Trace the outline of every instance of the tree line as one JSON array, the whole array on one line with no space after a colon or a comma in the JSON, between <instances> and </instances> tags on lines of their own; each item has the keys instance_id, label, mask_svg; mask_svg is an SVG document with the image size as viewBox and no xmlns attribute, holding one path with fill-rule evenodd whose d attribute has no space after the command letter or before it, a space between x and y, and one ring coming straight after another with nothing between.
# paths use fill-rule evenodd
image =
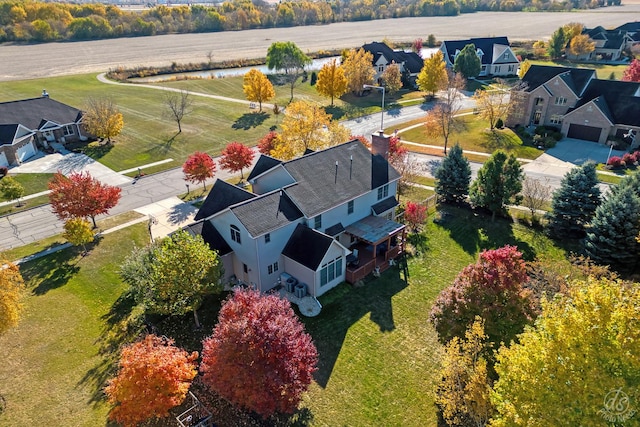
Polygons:
<instances>
[{"instance_id":1,"label":"tree line","mask_svg":"<svg viewBox=\"0 0 640 427\"><path fill-rule=\"evenodd\" d=\"M0 2L0 42L45 42L61 40L81 40L182 33L229 31L262 28L284 27L407 17L430 16L450 16L478 11L534 11L583 9L605 6L604 0L566 0L557 2L540 0L408 0L392 3L381 0L285 1L271 4L264 1L234 0L225 2L218 6L186 5L171 7L161 5L142 11L125 11L114 5L91 4L52 3L8 0Z\"/></svg>"}]
</instances>

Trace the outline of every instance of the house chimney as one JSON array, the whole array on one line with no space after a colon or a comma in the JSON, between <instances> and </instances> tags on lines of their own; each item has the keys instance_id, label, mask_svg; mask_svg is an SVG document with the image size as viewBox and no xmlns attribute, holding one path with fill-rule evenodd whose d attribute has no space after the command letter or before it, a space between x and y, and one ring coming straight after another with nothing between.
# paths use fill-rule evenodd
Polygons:
<instances>
[{"instance_id":1,"label":"house chimney","mask_svg":"<svg viewBox=\"0 0 640 427\"><path fill-rule=\"evenodd\" d=\"M353 157L354 156L350 155L350 171L349 178L351 181L352 177L352 173L353 161Z\"/></svg>"},{"instance_id":2,"label":"house chimney","mask_svg":"<svg viewBox=\"0 0 640 427\"><path fill-rule=\"evenodd\" d=\"M334 184L337 183L338 168L338 164L339 164L337 160L335 163L335 175Z\"/></svg>"},{"instance_id":3,"label":"house chimney","mask_svg":"<svg viewBox=\"0 0 640 427\"><path fill-rule=\"evenodd\" d=\"M49 95L47 91L45 90L47 89L43 89L42 94L41 96L47 98L49 97Z\"/></svg>"},{"instance_id":4,"label":"house chimney","mask_svg":"<svg viewBox=\"0 0 640 427\"><path fill-rule=\"evenodd\" d=\"M381 155L386 160L388 160L388 155L390 147L390 137L384 135L382 130L376 134L372 134L372 139L371 150L373 154Z\"/></svg>"}]
</instances>

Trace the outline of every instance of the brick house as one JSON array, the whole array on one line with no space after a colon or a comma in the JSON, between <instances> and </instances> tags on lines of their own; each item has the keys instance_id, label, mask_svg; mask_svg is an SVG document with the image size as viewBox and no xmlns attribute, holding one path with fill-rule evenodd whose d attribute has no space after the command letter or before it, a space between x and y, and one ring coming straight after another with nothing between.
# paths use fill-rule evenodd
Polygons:
<instances>
[{"instance_id":1,"label":"brick house","mask_svg":"<svg viewBox=\"0 0 640 427\"><path fill-rule=\"evenodd\" d=\"M463 48L469 44L473 44L476 49L476 53L480 60L481 64L481 71L479 76L504 76L515 75L519 68L520 63L516 55L511 49L507 37L494 37L490 38L473 38L464 40L444 41L440 48L448 68L452 69L456 58Z\"/></svg>"}]
</instances>

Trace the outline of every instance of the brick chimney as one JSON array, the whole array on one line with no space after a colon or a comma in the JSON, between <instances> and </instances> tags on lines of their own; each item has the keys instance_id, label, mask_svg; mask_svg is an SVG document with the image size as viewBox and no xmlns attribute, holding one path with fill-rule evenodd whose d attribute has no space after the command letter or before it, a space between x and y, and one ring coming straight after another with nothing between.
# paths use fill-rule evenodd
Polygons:
<instances>
[{"instance_id":1,"label":"brick chimney","mask_svg":"<svg viewBox=\"0 0 640 427\"><path fill-rule=\"evenodd\" d=\"M385 158L385 160L388 160L389 151L390 147L390 136L385 136L381 129L377 134L372 134L372 141L371 150L373 154L378 154Z\"/></svg>"}]
</instances>

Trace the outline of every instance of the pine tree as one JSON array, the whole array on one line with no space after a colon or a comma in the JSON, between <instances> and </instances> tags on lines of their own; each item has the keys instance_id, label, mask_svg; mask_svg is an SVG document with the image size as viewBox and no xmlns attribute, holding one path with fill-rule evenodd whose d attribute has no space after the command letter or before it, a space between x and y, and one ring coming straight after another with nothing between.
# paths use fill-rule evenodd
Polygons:
<instances>
[{"instance_id":1,"label":"pine tree","mask_svg":"<svg viewBox=\"0 0 640 427\"><path fill-rule=\"evenodd\" d=\"M628 271L633 270L640 254L640 244L637 239L640 229L640 199L631 185L625 185L615 191L596 209L594 218L588 231L585 246L586 253L594 260L599 263L609 265L615 268Z\"/></svg>"},{"instance_id":2,"label":"pine tree","mask_svg":"<svg viewBox=\"0 0 640 427\"><path fill-rule=\"evenodd\" d=\"M435 191L440 202L449 203L460 203L464 201L469 192L469 188L471 177L471 171L468 160L464 157L462 148L456 143L451 149L438 168L435 173L436 182Z\"/></svg>"},{"instance_id":3,"label":"pine tree","mask_svg":"<svg viewBox=\"0 0 640 427\"><path fill-rule=\"evenodd\" d=\"M562 54L566 43L564 29L560 26L553 34L547 46L547 51L550 57L553 59L559 58Z\"/></svg>"},{"instance_id":4,"label":"pine tree","mask_svg":"<svg viewBox=\"0 0 640 427\"><path fill-rule=\"evenodd\" d=\"M600 193L594 163L587 163L568 172L562 179L560 188L554 191L552 199L552 211L549 215L549 230L555 238L575 237L582 237L584 233L584 226L590 222L600 202Z\"/></svg>"},{"instance_id":5,"label":"pine tree","mask_svg":"<svg viewBox=\"0 0 640 427\"><path fill-rule=\"evenodd\" d=\"M462 74L467 79L477 77L481 71L481 62L476 52L476 48L474 44L468 44L463 48L455 59L453 67L454 72Z\"/></svg>"}]
</instances>

